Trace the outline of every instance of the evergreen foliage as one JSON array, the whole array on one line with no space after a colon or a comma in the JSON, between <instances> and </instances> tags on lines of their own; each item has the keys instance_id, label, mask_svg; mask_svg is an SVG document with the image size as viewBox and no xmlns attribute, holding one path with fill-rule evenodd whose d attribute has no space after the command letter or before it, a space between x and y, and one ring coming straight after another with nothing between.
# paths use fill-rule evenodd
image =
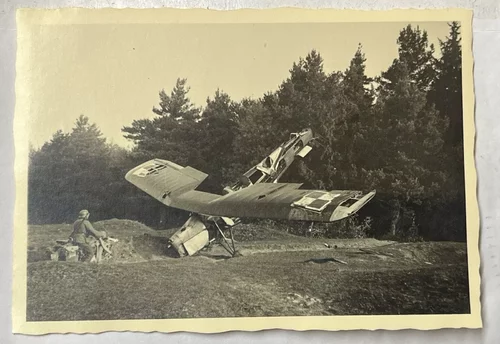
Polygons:
<instances>
[{"instance_id":1,"label":"evergreen foliage","mask_svg":"<svg viewBox=\"0 0 500 344\"><path fill-rule=\"evenodd\" d=\"M377 190L377 196L358 217L348 220L361 235L390 236L408 240L421 239L465 240L465 202L463 156L462 92L460 25L452 22L448 38L440 42L440 58L436 57L426 32L410 25L402 29L397 40L398 56L380 76L372 79L366 75L366 57L360 44L345 71L325 72L321 55L315 49L292 65L288 76L275 91L269 91L259 99L246 99L236 102L220 89L200 108L190 101L187 79L178 79L170 94L162 90L151 118L139 119L122 128L125 137L135 143L133 149L127 150L107 143L98 128L84 116L79 117L70 133L56 132L50 141L39 149L30 151L29 186L29 221L35 223L70 221L81 208L88 208L96 219L119 217L135 219L159 227L178 224L187 216L184 212L166 208L125 181L123 176L132 167L152 158L166 159L201 170L211 175L204 186L207 191L218 192L266 155L293 132L310 127L317 138L314 149L304 161L294 164L282 181L301 182L313 188ZM346 227L342 224L323 225L324 234Z\"/></svg>"}]
</instances>

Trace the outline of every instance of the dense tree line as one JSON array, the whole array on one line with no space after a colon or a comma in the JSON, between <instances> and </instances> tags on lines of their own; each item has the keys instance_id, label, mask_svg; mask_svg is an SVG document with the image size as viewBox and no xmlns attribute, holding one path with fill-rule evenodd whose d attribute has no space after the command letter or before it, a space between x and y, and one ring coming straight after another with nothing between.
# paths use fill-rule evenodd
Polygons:
<instances>
[{"instance_id":1,"label":"dense tree line","mask_svg":"<svg viewBox=\"0 0 500 344\"><path fill-rule=\"evenodd\" d=\"M177 224L186 216L183 212L164 207L124 181L124 174L135 165L155 157L171 160L181 165L189 165L211 175L203 186L208 191L217 192L262 158L293 132L310 127L318 139L312 152L305 160L297 163L288 171L283 180L302 182L311 187L326 189L377 189L377 197L354 222L371 225L363 227L369 235L389 235L401 238L465 239L465 216L463 154L461 59L460 25L453 21L448 38L440 42L438 58L426 32L408 25L401 31L398 40L398 56L380 77L372 79L365 74L366 57L360 44L346 70L328 73L323 70L323 60L319 52L313 51L292 65L288 78L274 91L266 93L259 99L246 99L236 102L220 89L200 108L190 101L187 80L179 78L170 93L161 90L159 106L153 108L154 118L136 120L122 129L125 136L135 144L130 151L107 143L97 127L84 116L78 118L71 133L56 132L51 141L30 154L29 185L29 220L34 223L70 221L80 208L89 208L95 219L113 218L131 218L153 225ZM326 233L337 224L325 227Z\"/></svg>"}]
</instances>

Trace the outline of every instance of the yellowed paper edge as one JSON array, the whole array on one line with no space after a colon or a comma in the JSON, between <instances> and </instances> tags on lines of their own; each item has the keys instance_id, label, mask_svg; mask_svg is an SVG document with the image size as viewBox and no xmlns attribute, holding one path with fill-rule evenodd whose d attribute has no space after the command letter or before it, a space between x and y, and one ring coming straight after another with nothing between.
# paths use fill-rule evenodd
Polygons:
<instances>
[{"instance_id":1,"label":"yellowed paper edge","mask_svg":"<svg viewBox=\"0 0 500 344\"><path fill-rule=\"evenodd\" d=\"M18 36L17 45L16 108L14 122L16 195L14 216L13 283L12 324L14 333L35 334L58 333L95 333L107 331L139 331L146 332L157 331L170 332L183 331L210 333L238 330L254 331L266 329L320 330L386 329L390 330L405 329L482 328L480 297L479 214L476 192L476 173L474 159L474 145L475 141L472 36L472 11L460 9L426 10L358 11L350 10L311 10L283 8L270 10L244 10L228 11L168 9L68 9L55 10L33 9L20 9L17 13ZM27 80L35 57L30 55L29 41L25 34L31 25L47 25L157 23L281 23L359 22L448 21L461 21L462 49L464 128L467 222L467 243L471 313L460 315L420 315L276 317L189 319L139 320L26 322L27 248L27 192L28 142L24 124L30 115L30 86Z\"/></svg>"}]
</instances>

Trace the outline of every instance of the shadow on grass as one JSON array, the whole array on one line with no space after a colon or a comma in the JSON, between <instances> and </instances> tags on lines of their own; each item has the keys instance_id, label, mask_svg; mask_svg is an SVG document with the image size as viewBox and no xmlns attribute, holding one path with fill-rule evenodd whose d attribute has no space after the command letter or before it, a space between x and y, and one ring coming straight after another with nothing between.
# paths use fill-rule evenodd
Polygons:
<instances>
[{"instance_id":1,"label":"shadow on grass","mask_svg":"<svg viewBox=\"0 0 500 344\"><path fill-rule=\"evenodd\" d=\"M311 262L313 263L322 264L330 262L338 262L333 258L311 258L311 259L303 261L302 263L307 263Z\"/></svg>"},{"instance_id":2,"label":"shadow on grass","mask_svg":"<svg viewBox=\"0 0 500 344\"><path fill-rule=\"evenodd\" d=\"M214 255L205 254L204 257L215 260L227 260L232 258L231 256L225 255L220 254Z\"/></svg>"}]
</instances>

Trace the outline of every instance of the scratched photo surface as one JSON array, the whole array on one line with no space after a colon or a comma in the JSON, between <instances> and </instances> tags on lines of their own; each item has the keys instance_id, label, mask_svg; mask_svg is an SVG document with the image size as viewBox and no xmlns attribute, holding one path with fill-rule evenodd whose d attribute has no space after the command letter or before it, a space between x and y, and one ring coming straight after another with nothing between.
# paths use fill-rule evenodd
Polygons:
<instances>
[{"instance_id":1,"label":"scratched photo surface","mask_svg":"<svg viewBox=\"0 0 500 344\"><path fill-rule=\"evenodd\" d=\"M23 125L28 142L27 211L26 322L102 320L228 318L374 315L471 315L468 252L469 229L464 156L464 110L462 55L462 28L468 21L397 21L298 23L188 23L33 25L24 34L31 67L25 78L30 114Z\"/></svg>"}]
</instances>

